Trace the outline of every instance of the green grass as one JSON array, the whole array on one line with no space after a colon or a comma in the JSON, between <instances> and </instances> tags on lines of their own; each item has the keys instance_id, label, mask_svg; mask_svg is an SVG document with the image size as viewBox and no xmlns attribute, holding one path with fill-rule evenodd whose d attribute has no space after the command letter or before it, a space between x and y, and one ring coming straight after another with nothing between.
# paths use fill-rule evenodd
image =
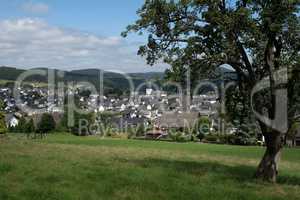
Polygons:
<instances>
[{"instance_id":1,"label":"green grass","mask_svg":"<svg viewBox=\"0 0 300 200\"><path fill-rule=\"evenodd\" d=\"M108 199L141 199L145 200L162 199L220 199L224 200L281 199L300 200L300 149L285 149L282 158L278 184L274 185L258 182L251 178L264 151L262 147L245 147L188 143L181 144L177 143L130 140L112 139L102 139L98 137L78 137L59 134L49 136L43 140L28 140L24 137L11 135L0 139L0 199L18 200L23 199L33 200L56 199L76 200L83 199L95 200Z\"/></svg>"}]
</instances>

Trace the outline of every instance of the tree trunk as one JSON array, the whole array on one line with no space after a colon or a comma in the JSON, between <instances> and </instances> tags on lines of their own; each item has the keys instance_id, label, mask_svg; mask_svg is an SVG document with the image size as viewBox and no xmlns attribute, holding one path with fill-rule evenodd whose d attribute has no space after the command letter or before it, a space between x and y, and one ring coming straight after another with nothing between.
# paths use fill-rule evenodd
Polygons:
<instances>
[{"instance_id":1,"label":"tree trunk","mask_svg":"<svg viewBox=\"0 0 300 200\"><path fill-rule=\"evenodd\" d=\"M270 182L275 183L277 178L279 167L279 163L282 147L283 142L280 134L276 132L271 132L264 134L266 143L266 151L261 162L260 163L256 172L255 177L258 179L262 179L262 180Z\"/></svg>"}]
</instances>

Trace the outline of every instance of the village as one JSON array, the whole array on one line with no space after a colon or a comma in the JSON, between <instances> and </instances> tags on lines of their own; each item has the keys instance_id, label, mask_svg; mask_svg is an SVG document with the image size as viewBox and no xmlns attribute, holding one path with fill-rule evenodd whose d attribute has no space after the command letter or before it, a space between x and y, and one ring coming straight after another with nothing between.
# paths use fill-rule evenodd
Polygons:
<instances>
[{"instance_id":1,"label":"village","mask_svg":"<svg viewBox=\"0 0 300 200\"><path fill-rule=\"evenodd\" d=\"M168 97L167 93L162 91L155 91L148 87L142 94L134 93L131 97L109 97L103 96L102 101L98 94L85 95L84 92L76 92L74 97L78 100L80 108L92 111L96 113L108 112L113 113L122 113L122 121L127 125L137 125L148 121L176 127L181 123L177 123L183 115L191 119L195 120L194 116L198 116L216 117L218 107L217 96L212 93L202 95L194 96L192 101L189 106L188 106L184 97L172 95L172 97ZM18 88L20 92L20 97L22 102L18 107L16 100L14 99L12 89L4 87L0 89L0 97L4 103L5 109L4 107L6 122L8 127L14 127L18 125L19 119L23 116L30 117L34 116L34 120L39 118L35 116L41 115L45 112L51 113L55 116L62 116L64 112L64 96L56 96L51 102L48 102L49 93L47 88ZM29 108L27 112L21 109L24 105ZM59 123L59 117L56 117L56 122Z\"/></svg>"},{"instance_id":2,"label":"village","mask_svg":"<svg viewBox=\"0 0 300 200\"><path fill-rule=\"evenodd\" d=\"M202 127L197 127L196 134L202 133L203 137L206 135L232 135L237 134L238 128L225 122L220 116L220 112L221 104L219 98L214 92L210 91L205 94L195 95L190 99L186 96L174 95L169 95L167 92L146 87L144 91L134 92L129 96L117 96L113 95L101 97L99 94L91 94L87 89L75 90L74 96L78 103L78 107L85 111L94 113L98 116L109 113L108 119L105 119L105 123L110 125L118 132L126 132L128 128L146 127L143 131L139 133L139 137L157 140L167 138L171 131L179 131L185 135L191 134L188 130L192 130L198 123L201 118L207 119L206 124ZM33 120L36 127L40 121L44 113L51 114L57 127L64 117L64 102L67 97L60 95L51 95L46 87L34 87L19 88L21 102L18 106L11 88L3 87L0 90L0 98L4 103L5 119L8 129L17 127L21 119L26 119L26 121ZM287 138L286 143L289 147L300 146L300 132L298 128L294 138ZM255 140L252 144L264 145L264 138L258 133ZM103 123L101 117L97 117L94 123ZM208 137L214 142L218 141L218 137ZM94 131L90 131L89 134L99 134L99 130Z\"/></svg>"}]
</instances>

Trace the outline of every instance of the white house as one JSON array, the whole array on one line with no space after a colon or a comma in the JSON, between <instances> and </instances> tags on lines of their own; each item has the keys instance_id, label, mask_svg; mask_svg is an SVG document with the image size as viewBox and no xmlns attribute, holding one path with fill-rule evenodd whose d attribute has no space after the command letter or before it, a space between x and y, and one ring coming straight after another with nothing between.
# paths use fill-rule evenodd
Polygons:
<instances>
[{"instance_id":1,"label":"white house","mask_svg":"<svg viewBox=\"0 0 300 200\"><path fill-rule=\"evenodd\" d=\"M148 96L152 94L153 90L154 89L148 88L146 90L146 95L148 95Z\"/></svg>"},{"instance_id":2,"label":"white house","mask_svg":"<svg viewBox=\"0 0 300 200\"><path fill-rule=\"evenodd\" d=\"M98 109L99 112L104 112L105 110L104 106L100 105Z\"/></svg>"},{"instance_id":3,"label":"white house","mask_svg":"<svg viewBox=\"0 0 300 200\"><path fill-rule=\"evenodd\" d=\"M16 116L12 114L9 114L5 116L6 126L9 127L16 127L18 125L19 121L19 120Z\"/></svg>"}]
</instances>

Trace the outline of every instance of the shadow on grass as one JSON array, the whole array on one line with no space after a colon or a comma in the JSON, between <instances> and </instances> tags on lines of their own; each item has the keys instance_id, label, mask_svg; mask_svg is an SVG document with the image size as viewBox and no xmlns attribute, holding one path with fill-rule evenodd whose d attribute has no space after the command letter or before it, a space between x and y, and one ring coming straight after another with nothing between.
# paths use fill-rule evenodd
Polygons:
<instances>
[{"instance_id":1,"label":"shadow on grass","mask_svg":"<svg viewBox=\"0 0 300 200\"><path fill-rule=\"evenodd\" d=\"M117 160L121 162L131 163L139 167L144 168L162 168L166 171L170 170L178 173L185 173L191 175L200 177L206 175L211 175L213 179L217 179L214 181L226 181L224 180L231 181L229 180L236 181L242 183L254 183L258 181L254 177L254 173L256 169L255 167L244 165L237 165L233 166L227 165L217 162L203 162L191 161L175 160L161 159L151 158L139 160L127 160L121 158ZM300 177L295 176L295 177L284 175L278 176L278 184L295 185L300 185Z\"/></svg>"},{"instance_id":2,"label":"shadow on grass","mask_svg":"<svg viewBox=\"0 0 300 200\"><path fill-rule=\"evenodd\" d=\"M300 177L293 176L289 176L285 175L286 176L279 176L277 182L279 184L283 184L296 186L300 186Z\"/></svg>"}]
</instances>

